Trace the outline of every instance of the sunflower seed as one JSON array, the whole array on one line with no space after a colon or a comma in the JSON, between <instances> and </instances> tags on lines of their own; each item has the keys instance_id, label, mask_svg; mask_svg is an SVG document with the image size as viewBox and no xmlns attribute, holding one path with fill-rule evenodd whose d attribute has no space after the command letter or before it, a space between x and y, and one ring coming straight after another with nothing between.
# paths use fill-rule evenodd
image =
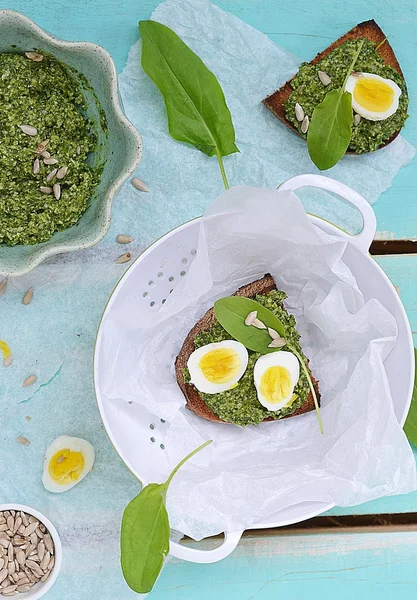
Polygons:
<instances>
[{"instance_id":1,"label":"sunflower seed","mask_svg":"<svg viewBox=\"0 0 417 600\"><path fill-rule=\"evenodd\" d=\"M32 532L29 537L30 537L30 541L32 545L36 548L36 547L38 543L38 539L35 532Z\"/></svg>"},{"instance_id":2,"label":"sunflower seed","mask_svg":"<svg viewBox=\"0 0 417 600\"><path fill-rule=\"evenodd\" d=\"M30 445L30 441L25 437L24 436L20 436L15 440L18 442L26 446L28 446Z\"/></svg>"},{"instance_id":3,"label":"sunflower seed","mask_svg":"<svg viewBox=\"0 0 417 600\"><path fill-rule=\"evenodd\" d=\"M52 157L47 157L49 158L44 158L43 162L44 164L50 166L48 165L53 165L58 164L58 160L56 158Z\"/></svg>"},{"instance_id":4,"label":"sunflower seed","mask_svg":"<svg viewBox=\"0 0 417 600\"><path fill-rule=\"evenodd\" d=\"M266 328L265 324L260 320L261 319L255 318L253 323L252 325L258 329L266 329Z\"/></svg>"},{"instance_id":5,"label":"sunflower seed","mask_svg":"<svg viewBox=\"0 0 417 600\"><path fill-rule=\"evenodd\" d=\"M10 543L8 547L8 558L9 562L13 560L13 556L14 550L12 543Z\"/></svg>"},{"instance_id":6,"label":"sunflower seed","mask_svg":"<svg viewBox=\"0 0 417 600\"><path fill-rule=\"evenodd\" d=\"M47 568L49 569L47 570L51 570L54 567L55 563L55 557L53 556L51 556L50 561Z\"/></svg>"},{"instance_id":7,"label":"sunflower seed","mask_svg":"<svg viewBox=\"0 0 417 600\"><path fill-rule=\"evenodd\" d=\"M302 134L303 133L307 133L309 126L309 117L306 115L303 120L301 127Z\"/></svg>"},{"instance_id":8,"label":"sunflower seed","mask_svg":"<svg viewBox=\"0 0 417 600\"><path fill-rule=\"evenodd\" d=\"M9 516L7 519L7 523L8 527L9 530L13 531L15 521L13 516Z\"/></svg>"},{"instance_id":9,"label":"sunflower seed","mask_svg":"<svg viewBox=\"0 0 417 600\"><path fill-rule=\"evenodd\" d=\"M35 62L40 62L44 59L44 55L41 54L37 52L29 51L31 52L25 52L25 56L29 59Z\"/></svg>"},{"instance_id":10,"label":"sunflower seed","mask_svg":"<svg viewBox=\"0 0 417 600\"><path fill-rule=\"evenodd\" d=\"M127 244L132 242L133 240L134 242L134 238L128 235L124 234L119 234L116 239L116 242L120 244Z\"/></svg>"},{"instance_id":11,"label":"sunflower seed","mask_svg":"<svg viewBox=\"0 0 417 600\"><path fill-rule=\"evenodd\" d=\"M280 348L286 345L286 341L285 339L280 337L281 338L273 339L271 342L268 346L270 348Z\"/></svg>"},{"instance_id":12,"label":"sunflower seed","mask_svg":"<svg viewBox=\"0 0 417 600\"><path fill-rule=\"evenodd\" d=\"M13 592L17 589L17 585L16 584L12 584L14 585L11 585L1 589L1 592L3 595L6 594Z\"/></svg>"},{"instance_id":13,"label":"sunflower seed","mask_svg":"<svg viewBox=\"0 0 417 600\"><path fill-rule=\"evenodd\" d=\"M36 546L32 544L31 543L27 549L26 548L25 554L25 558L27 559L31 553L36 547Z\"/></svg>"},{"instance_id":14,"label":"sunflower seed","mask_svg":"<svg viewBox=\"0 0 417 600\"><path fill-rule=\"evenodd\" d=\"M10 543L9 539L7 538L0 537L0 544L3 548L7 549Z\"/></svg>"},{"instance_id":15,"label":"sunflower seed","mask_svg":"<svg viewBox=\"0 0 417 600\"><path fill-rule=\"evenodd\" d=\"M37 134L37 128L34 127L29 125L20 125L19 127L23 133L24 133L29 136L36 136Z\"/></svg>"},{"instance_id":16,"label":"sunflower seed","mask_svg":"<svg viewBox=\"0 0 417 600\"><path fill-rule=\"evenodd\" d=\"M361 120L361 115L357 114L355 114L354 117L354 125L357 126Z\"/></svg>"},{"instance_id":17,"label":"sunflower seed","mask_svg":"<svg viewBox=\"0 0 417 600\"><path fill-rule=\"evenodd\" d=\"M65 177L68 171L68 167L66 166L62 166L58 171L56 177L61 180L62 179Z\"/></svg>"},{"instance_id":18,"label":"sunflower seed","mask_svg":"<svg viewBox=\"0 0 417 600\"><path fill-rule=\"evenodd\" d=\"M280 336L277 331L269 327L268 328L268 332L271 338L274 339L278 339Z\"/></svg>"},{"instance_id":19,"label":"sunflower seed","mask_svg":"<svg viewBox=\"0 0 417 600\"><path fill-rule=\"evenodd\" d=\"M19 548L16 552L16 558L19 564L19 565L24 566L25 564L26 559L24 551L20 549Z\"/></svg>"},{"instance_id":20,"label":"sunflower seed","mask_svg":"<svg viewBox=\"0 0 417 600\"><path fill-rule=\"evenodd\" d=\"M250 312L247 316L245 320L245 324L246 326L250 326L253 325L257 317L257 310Z\"/></svg>"},{"instance_id":21,"label":"sunflower seed","mask_svg":"<svg viewBox=\"0 0 417 600\"><path fill-rule=\"evenodd\" d=\"M0 296L3 295L6 289L7 285L7 278L4 278L0 283Z\"/></svg>"},{"instance_id":22,"label":"sunflower seed","mask_svg":"<svg viewBox=\"0 0 417 600\"><path fill-rule=\"evenodd\" d=\"M6 518L3 515L3 513L0 513L0 524L4 524L6 522Z\"/></svg>"},{"instance_id":23,"label":"sunflower seed","mask_svg":"<svg viewBox=\"0 0 417 600\"><path fill-rule=\"evenodd\" d=\"M33 288L29 288L25 293L23 297L22 301L24 305L29 305L31 302L33 298Z\"/></svg>"},{"instance_id":24,"label":"sunflower seed","mask_svg":"<svg viewBox=\"0 0 417 600\"><path fill-rule=\"evenodd\" d=\"M46 178L46 182L48 183L52 181L56 175L58 170L57 169L53 169L47 176Z\"/></svg>"},{"instance_id":25,"label":"sunflower seed","mask_svg":"<svg viewBox=\"0 0 417 600\"><path fill-rule=\"evenodd\" d=\"M46 533L46 529L44 525L42 523L41 525L40 523L39 528L41 531L41 532L45 534Z\"/></svg>"},{"instance_id":26,"label":"sunflower seed","mask_svg":"<svg viewBox=\"0 0 417 600\"><path fill-rule=\"evenodd\" d=\"M304 118L304 111L301 105L297 102L295 106L295 113L296 117L299 122L302 122Z\"/></svg>"},{"instance_id":27,"label":"sunflower seed","mask_svg":"<svg viewBox=\"0 0 417 600\"><path fill-rule=\"evenodd\" d=\"M324 86L328 86L331 82L331 79L327 73L319 70L318 72L318 76L321 82Z\"/></svg>"},{"instance_id":28,"label":"sunflower seed","mask_svg":"<svg viewBox=\"0 0 417 600\"><path fill-rule=\"evenodd\" d=\"M10 366L12 362L12 357L11 355L9 356L5 359L4 358L3 364L5 368L6 366L6 368Z\"/></svg>"},{"instance_id":29,"label":"sunflower seed","mask_svg":"<svg viewBox=\"0 0 417 600\"><path fill-rule=\"evenodd\" d=\"M138 190L144 192L148 192L150 191L146 184L138 178L137 177L133 177L131 181L132 186L136 188Z\"/></svg>"},{"instance_id":30,"label":"sunflower seed","mask_svg":"<svg viewBox=\"0 0 417 600\"><path fill-rule=\"evenodd\" d=\"M19 579L18 576L17 572L13 573L10 577L13 581L15 583L17 583Z\"/></svg>"},{"instance_id":31,"label":"sunflower seed","mask_svg":"<svg viewBox=\"0 0 417 600\"><path fill-rule=\"evenodd\" d=\"M50 553L52 556L54 553L54 548L53 544L52 539L49 533L46 533L44 537L44 540L46 548Z\"/></svg>"},{"instance_id":32,"label":"sunflower seed","mask_svg":"<svg viewBox=\"0 0 417 600\"><path fill-rule=\"evenodd\" d=\"M44 582L49 578L51 571L48 571L47 573L42 576L41 581Z\"/></svg>"},{"instance_id":33,"label":"sunflower seed","mask_svg":"<svg viewBox=\"0 0 417 600\"><path fill-rule=\"evenodd\" d=\"M25 529L25 525L22 523L19 528L18 531L19 534L23 534L23 533Z\"/></svg>"},{"instance_id":34,"label":"sunflower seed","mask_svg":"<svg viewBox=\"0 0 417 600\"><path fill-rule=\"evenodd\" d=\"M24 546L26 542L22 537L16 535L13 539L13 544L16 546Z\"/></svg>"},{"instance_id":35,"label":"sunflower seed","mask_svg":"<svg viewBox=\"0 0 417 600\"><path fill-rule=\"evenodd\" d=\"M40 559L42 561L45 555L45 543L42 541L41 540L38 544L37 548L37 552Z\"/></svg>"},{"instance_id":36,"label":"sunflower seed","mask_svg":"<svg viewBox=\"0 0 417 600\"><path fill-rule=\"evenodd\" d=\"M37 380L37 376L33 374L32 374L25 379L22 385L22 387L28 387L34 384ZM25 531L24 535L28 535L26 532L26 528Z\"/></svg>"},{"instance_id":37,"label":"sunflower seed","mask_svg":"<svg viewBox=\"0 0 417 600\"><path fill-rule=\"evenodd\" d=\"M41 186L40 188L40 192L44 194L51 194L53 190L52 189L51 187L45 186Z\"/></svg>"},{"instance_id":38,"label":"sunflower seed","mask_svg":"<svg viewBox=\"0 0 417 600\"><path fill-rule=\"evenodd\" d=\"M23 584L25 585L18 585L18 588L17 586L16 591L21 592L25 592L30 590L31 586L27 584Z\"/></svg>"},{"instance_id":39,"label":"sunflower seed","mask_svg":"<svg viewBox=\"0 0 417 600\"><path fill-rule=\"evenodd\" d=\"M3 569L5 562L4 558L0 557L0 572Z\"/></svg>"},{"instance_id":40,"label":"sunflower seed","mask_svg":"<svg viewBox=\"0 0 417 600\"><path fill-rule=\"evenodd\" d=\"M15 520L14 526L13 528L13 532L16 533L21 525L22 523L22 518L19 516L17 516Z\"/></svg>"},{"instance_id":41,"label":"sunflower seed","mask_svg":"<svg viewBox=\"0 0 417 600\"><path fill-rule=\"evenodd\" d=\"M5 568L0 571L0 583L4 581L8 575L7 569Z\"/></svg>"},{"instance_id":42,"label":"sunflower seed","mask_svg":"<svg viewBox=\"0 0 417 600\"><path fill-rule=\"evenodd\" d=\"M27 516L25 512L21 511L20 515L22 519L23 525L25 525L25 527L29 525L29 521Z\"/></svg>"},{"instance_id":43,"label":"sunflower seed","mask_svg":"<svg viewBox=\"0 0 417 600\"><path fill-rule=\"evenodd\" d=\"M39 524L38 520L35 518L37 517L35 517L31 515L30 517L29 515L29 524L33 523L35 522Z\"/></svg>"},{"instance_id":44,"label":"sunflower seed","mask_svg":"<svg viewBox=\"0 0 417 600\"><path fill-rule=\"evenodd\" d=\"M51 556L50 555L49 551L47 551L44 556L40 563L40 568L44 571L46 570L49 564Z\"/></svg>"},{"instance_id":45,"label":"sunflower seed","mask_svg":"<svg viewBox=\"0 0 417 600\"><path fill-rule=\"evenodd\" d=\"M41 154L42 157L47 159L51 157L51 154L46 150L44 150Z\"/></svg>"},{"instance_id":46,"label":"sunflower seed","mask_svg":"<svg viewBox=\"0 0 417 600\"><path fill-rule=\"evenodd\" d=\"M44 535L42 531L41 532L40 527L38 527L35 532L37 536L39 539L43 539Z\"/></svg>"},{"instance_id":47,"label":"sunflower seed","mask_svg":"<svg viewBox=\"0 0 417 600\"><path fill-rule=\"evenodd\" d=\"M132 256L131 253L127 252L128 253L123 254L117 258L116 263L121 264L125 263L130 261Z\"/></svg>"},{"instance_id":48,"label":"sunflower seed","mask_svg":"<svg viewBox=\"0 0 417 600\"><path fill-rule=\"evenodd\" d=\"M43 140L38 146L35 151L35 154L41 155L45 150L48 144L49 144L49 140Z\"/></svg>"},{"instance_id":49,"label":"sunflower seed","mask_svg":"<svg viewBox=\"0 0 417 600\"><path fill-rule=\"evenodd\" d=\"M0 525L0 531L5 531L9 528L8 527L7 523L4 523Z\"/></svg>"},{"instance_id":50,"label":"sunflower seed","mask_svg":"<svg viewBox=\"0 0 417 600\"><path fill-rule=\"evenodd\" d=\"M35 175L39 173L40 167L40 163L39 158L35 158L33 165L33 172Z\"/></svg>"},{"instance_id":51,"label":"sunflower seed","mask_svg":"<svg viewBox=\"0 0 417 600\"><path fill-rule=\"evenodd\" d=\"M59 183L55 183L53 187L53 192L56 199L57 200L59 200L61 196L61 187Z\"/></svg>"},{"instance_id":52,"label":"sunflower seed","mask_svg":"<svg viewBox=\"0 0 417 600\"><path fill-rule=\"evenodd\" d=\"M35 573L40 571L40 568L38 564L32 560L31 559L27 559L26 564L29 568L30 569L35 572Z\"/></svg>"},{"instance_id":53,"label":"sunflower seed","mask_svg":"<svg viewBox=\"0 0 417 600\"><path fill-rule=\"evenodd\" d=\"M15 573L16 569L14 561L12 560L8 565L8 573L9 577ZM12 549L13 552L13 546L10 546Z\"/></svg>"}]
</instances>

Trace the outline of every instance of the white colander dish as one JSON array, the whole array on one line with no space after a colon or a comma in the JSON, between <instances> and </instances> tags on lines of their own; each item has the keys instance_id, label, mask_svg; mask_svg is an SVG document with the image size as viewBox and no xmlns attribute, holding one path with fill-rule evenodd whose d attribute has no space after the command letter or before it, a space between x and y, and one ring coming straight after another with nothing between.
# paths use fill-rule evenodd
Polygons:
<instances>
[{"instance_id":1,"label":"white colander dish","mask_svg":"<svg viewBox=\"0 0 417 600\"><path fill-rule=\"evenodd\" d=\"M175 229L149 247L128 269L115 289L105 309L97 337L94 361L94 376L98 406L107 432L115 448L127 466L143 484L165 480L169 473L167 454L170 449L164 447L163 440L168 424L136 403L125 403L124 407L107 401L102 391L103 379L103 347L102 326L118 310L119 300L127 294L133 299L138 311L156 311L166 300L178 281L184 277L196 253L200 219L195 219ZM348 187L334 180L318 175L302 175L293 178L281 185L279 189L294 191L301 187L313 187L326 190L340 196L356 207L362 213L363 229L357 236L351 236L327 221L314 216L308 215L314 226L330 234L342 237L348 241L343 260L352 272L366 301L375 298L397 319L398 337L396 345L385 362L385 366L398 422L403 425L407 415L411 399L414 376L414 356L412 335L405 311L394 287L388 278L368 252L376 230L376 218L370 205L358 194ZM321 502L301 502L275 514L266 520L255 524L252 528L264 528L277 527L305 520L324 512L334 505ZM186 547L171 541L170 554L189 561L203 563L215 562L229 555L237 545L243 531L226 534L223 544L214 550L206 551Z\"/></svg>"}]
</instances>

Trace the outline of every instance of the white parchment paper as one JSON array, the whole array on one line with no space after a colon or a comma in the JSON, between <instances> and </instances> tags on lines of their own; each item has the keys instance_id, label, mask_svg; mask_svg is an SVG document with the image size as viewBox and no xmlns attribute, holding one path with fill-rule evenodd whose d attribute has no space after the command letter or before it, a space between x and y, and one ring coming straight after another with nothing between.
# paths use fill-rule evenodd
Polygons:
<instances>
[{"instance_id":1,"label":"white parchment paper","mask_svg":"<svg viewBox=\"0 0 417 600\"><path fill-rule=\"evenodd\" d=\"M197 539L223 531L243 529L265 520L279 511L304 501L319 501L341 505L354 505L385 495L408 492L416 488L415 460L406 438L396 419L383 362L396 343L397 329L395 320L376 298L365 302L353 275L341 259L347 242L318 232L311 224L296 195L286 192L237 186L218 197L208 209L202 222L197 255L187 275L158 312L140 311L128 295L118 300L119 309L103 326L104 346L107 350L104 361L104 397L111 402L135 401L171 423L164 439L170 466L207 438L215 442L183 468L173 482L168 498L171 526ZM232 425L211 423L197 417L184 407L185 401L175 379L174 360L188 331L217 298L230 294L240 286L261 276L271 271L279 288L288 294L287 307L296 317L303 348L320 383L325 434L321 436L315 412L286 420L242 428Z\"/></svg>"}]
</instances>

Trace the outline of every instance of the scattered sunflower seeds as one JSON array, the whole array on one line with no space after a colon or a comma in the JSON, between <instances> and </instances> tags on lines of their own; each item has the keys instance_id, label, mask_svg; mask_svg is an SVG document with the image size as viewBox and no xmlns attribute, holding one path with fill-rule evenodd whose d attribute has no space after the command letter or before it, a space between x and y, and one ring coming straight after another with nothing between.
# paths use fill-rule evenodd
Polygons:
<instances>
[{"instance_id":1,"label":"scattered sunflower seeds","mask_svg":"<svg viewBox=\"0 0 417 600\"><path fill-rule=\"evenodd\" d=\"M50 171L46 178L46 182L48 183L52 181L57 174L58 169L52 169L54 170Z\"/></svg>"},{"instance_id":2,"label":"scattered sunflower seeds","mask_svg":"<svg viewBox=\"0 0 417 600\"><path fill-rule=\"evenodd\" d=\"M33 288L29 288L25 293L23 297L22 301L24 305L29 305L31 302L33 298Z\"/></svg>"},{"instance_id":3,"label":"scattered sunflower seeds","mask_svg":"<svg viewBox=\"0 0 417 600\"><path fill-rule=\"evenodd\" d=\"M303 120L301 126L301 130L303 134L307 133L309 126L309 117L306 115Z\"/></svg>"},{"instance_id":4,"label":"scattered sunflower seeds","mask_svg":"<svg viewBox=\"0 0 417 600\"><path fill-rule=\"evenodd\" d=\"M29 136L36 136L37 134L37 128L29 125L20 125L19 127L23 133L24 133Z\"/></svg>"},{"instance_id":5,"label":"scattered sunflower seeds","mask_svg":"<svg viewBox=\"0 0 417 600\"><path fill-rule=\"evenodd\" d=\"M40 192L44 194L51 194L53 190L52 189L51 187L45 186L41 186L40 188Z\"/></svg>"},{"instance_id":6,"label":"scattered sunflower seeds","mask_svg":"<svg viewBox=\"0 0 417 600\"><path fill-rule=\"evenodd\" d=\"M12 361L12 357L10 354L8 357L3 360L3 366L7 368L8 367L11 365Z\"/></svg>"},{"instance_id":7,"label":"scattered sunflower seeds","mask_svg":"<svg viewBox=\"0 0 417 600\"><path fill-rule=\"evenodd\" d=\"M303 121L305 114L304 116L304 111L301 105L297 102L295 106L295 114L298 121L301 122Z\"/></svg>"},{"instance_id":8,"label":"scattered sunflower seeds","mask_svg":"<svg viewBox=\"0 0 417 600\"><path fill-rule=\"evenodd\" d=\"M30 52L25 52L25 56L29 59L35 62L40 62L44 59L44 55L41 54L37 52L29 51Z\"/></svg>"},{"instance_id":9,"label":"scattered sunflower seeds","mask_svg":"<svg viewBox=\"0 0 417 600\"><path fill-rule=\"evenodd\" d=\"M46 148L49 143L49 140L43 140L38 146L35 151L35 155L36 154L42 155Z\"/></svg>"},{"instance_id":10,"label":"scattered sunflower seeds","mask_svg":"<svg viewBox=\"0 0 417 600\"><path fill-rule=\"evenodd\" d=\"M30 445L30 441L25 437L23 436L19 436L16 441L26 446L28 446Z\"/></svg>"},{"instance_id":11,"label":"scattered sunflower seeds","mask_svg":"<svg viewBox=\"0 0 417 600\"><path fill-rule=\"evenodd\" d=\"M259 329L266 329L266 325L260 320L261 319L255 318L253 323L251 324L255 327Z\"/></svg>"},{"instance_id":12,"label":"scattered sunflower seeds","mask_svg":"<svg viewBox=\"0 0 417 600\"><path fill-rule=\"evenodd\" d=\"M250 326L254 325L255 321L257 318L257 311L251 311L247 316L245 320L245 325Z\"/></svg>"},{"instance_id":13,"label":"scattered sunflower seeds","mask_svg":"<svg viewBox=\"0 0 417 600\"><path fill-rule=\"evenodd\" d=\"M43 159L44 164L49 166L52 165L58 164L58 160L56 158L52 157L48 157Z\"/></svg>"},{"instance_id":14,"label":"scattered sunflower seeds","mask_svg":"<svg viewBox=\"0 0 417 600\"><path fill-rule=\"evenodd\" d=\"M61 195L61 186L59 183L55 183L53 187L53 191L55 199L58 200L60 199Z\"/></svg>"},{"instance_id":15,"label":"scattered sunflower seeds","mask_svg":"<svg viewBox=\"0 0 417 600\"><path fill-rule=\"evenodd\" d=\"M116 242L120 244L127 244L131 243L134 239L134 238L128 235L124 234L119 234L116 239Z\"/></svg>"},{"instance_id":16,"label":"scattered sunflower seeds","mask_svg":"<svg viewBox=\"0 0 417 600\"><path fill-rule=\"evenodd\" d=\"M127 252L119 256L116 261L117 264L122 264L130 261L132 256L131 253Z\"/></svg>"},{"instance_id":17,"label":"scattered sunflower seeds","mask_svg":"<svg viewBox=\"0 0 417 600\"><path fill-rule=\"evenodd\" d=\"M46 150L44 150L41 154L42 157L47 159L51 157L51 154Z\"/></svg>"},{"instance_id":18,"label":"scattered sunflower seeds","mask_svg":"<svg viewBox=\"0 0 417 600\"><path fill-rule=\"evenodd\" d=\"M268 327L268 332L271 338L274 339L278 339L280 336L277 331L276 331L272 328Z\"/></svg>"},{"instance_id":19,"label":"scattered sunflower seeds","mask_svg":"<svg viewBox=\"0 0 417 600\"><path fill-rule=\"evenodd\" d=\"M33 172L35 175L39 173L40 169L40 162L38 157L36 157L33 163Z\"/></svg>"},{"instance_id":20,"label":"scattered sunflower seeds","mask_svg":"<svg viewBox=\"0 0 417 600\"><path fill-rule=\"evenodd\" d=\"M361 115L357 114L355 114L354 117L354 125L357 126L361 120Z\"/></svg>"},{"instance_id":21,"label":"scattered sunflower seeds","mask_svg":"<svg viewBox=\"0 0 417 600\"><path fill-rule=\"evenodd\" d=\"M138 178L137 177L133 177L131 181L132 186L136 188L138 190L144 192L148 192L150 191L146 184Z\"/></svg>"},{"instance_id":22,"label":"scattered sunflower seeds","mask_svg":"<svg viewBox=\"0 0 417 600\"><path fill-rule=\"evenodd\" d=\"M331 78L330 77L326 72L318 70L318 76L321 82L324 86L328 86L331 82Z\"/></svg>"},{"instance_id":23,"label":"scattered sunflower seeds","mask_svg":"<svg viewBox=\"0 0 417 600\"><path fill-rule=\"evenodd\" d=\"M68 167L67 166L63 166L58 170L56 175L57 179L63 179L66 175L68 171Z\"/></svg>"},{"instance_id":24,"label":"scattered sunflower seeds","mask_svg":"<svg viewBox=\"0 0 417 600\"><path fill-rule=\"evenodd\" d=\"M286 340L283 338L279 337L279 338L272 339L271 343L267 346L270 348L280 348L286 345Z\"/></svg>"},{"instance_id":25,"label":"scattered sunflower seeds","mask_svg":"<svg viewBox=\"0 0 417 600\"><path fill-rule=\"evenodd\" d=\"M28 387L34 384L37 380L37 376L33 374L32 374L25 379L22 385L22 387Z\"/></svg>"},{"instance_id":26,"label":"scattered sunflower seeds","mask_svg":"<svg viewBox=\"0 0 417 600\"><path fill-rule=\"evenodd\" d=\"M3 295L6 290L7 284L7 278L4 278L0 283L0 296Z\"/></svg>"}]
</instances>

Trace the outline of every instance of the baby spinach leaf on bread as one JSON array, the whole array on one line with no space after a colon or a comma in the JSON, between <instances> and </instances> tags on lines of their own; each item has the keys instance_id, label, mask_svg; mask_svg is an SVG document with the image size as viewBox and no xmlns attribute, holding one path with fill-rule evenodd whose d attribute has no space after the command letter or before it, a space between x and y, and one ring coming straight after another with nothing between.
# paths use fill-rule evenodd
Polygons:
<instances>
[{"instance_id":1,"label":"baby spinach leaf on bread","mask_svg":"<svg viewBox=\"0 0 417 600\"><path fill-rule=\"evenodd\" d=\"M168 515L165 504L167 490L173 478L182 465L198 452L210 444L213 440L209 440L196 449L183 459L174 469L165 483L161 484L152 483L143 488L141 492L129 503L123 514L121 530L121 564L124 577L130 588L138 593L147 593L151 591L159 575L165 559L169 552L170 528Z\"/></svg>"},{"instance_id":2,"label":"baby spinach leaf on bread","mask_svg":"<svg viewBox=\"0 0 417 600\"><path fill-rule=\"evenodd\" d=\"M271 342L271 337L266 329L258 329L252 326L248 326L244 323L246 318L252 311L257 311L257 316L266 326L275 330L280 336L285 337L285 330L283 325L279 319L269 310L254 300L248 298L237 296L230 296L216 301L214 305L214 310L216 318L222 327L235 339L243 344L246 348L264 354L276 351L278 349L267 347Z\"/></svg>"},{"instance_id":3,"label":"baby spinach leaf on bread","mask_svg":"<svg viewBox=\"0 0 417 600\"><path fill-rule=\"evenodd\" d=\"M208 69L200 58L169 28L155 21L149 20L138 23L142 40L142 66L144 70L157 86L163 96L167 110L169 131L174 139L191 144L209 156L217 155L226 189L228 186L223 164L222 157L239 151L235 143L235 133L230 112L221 87L215 75Z\"/></svg>"}]
</instances>

